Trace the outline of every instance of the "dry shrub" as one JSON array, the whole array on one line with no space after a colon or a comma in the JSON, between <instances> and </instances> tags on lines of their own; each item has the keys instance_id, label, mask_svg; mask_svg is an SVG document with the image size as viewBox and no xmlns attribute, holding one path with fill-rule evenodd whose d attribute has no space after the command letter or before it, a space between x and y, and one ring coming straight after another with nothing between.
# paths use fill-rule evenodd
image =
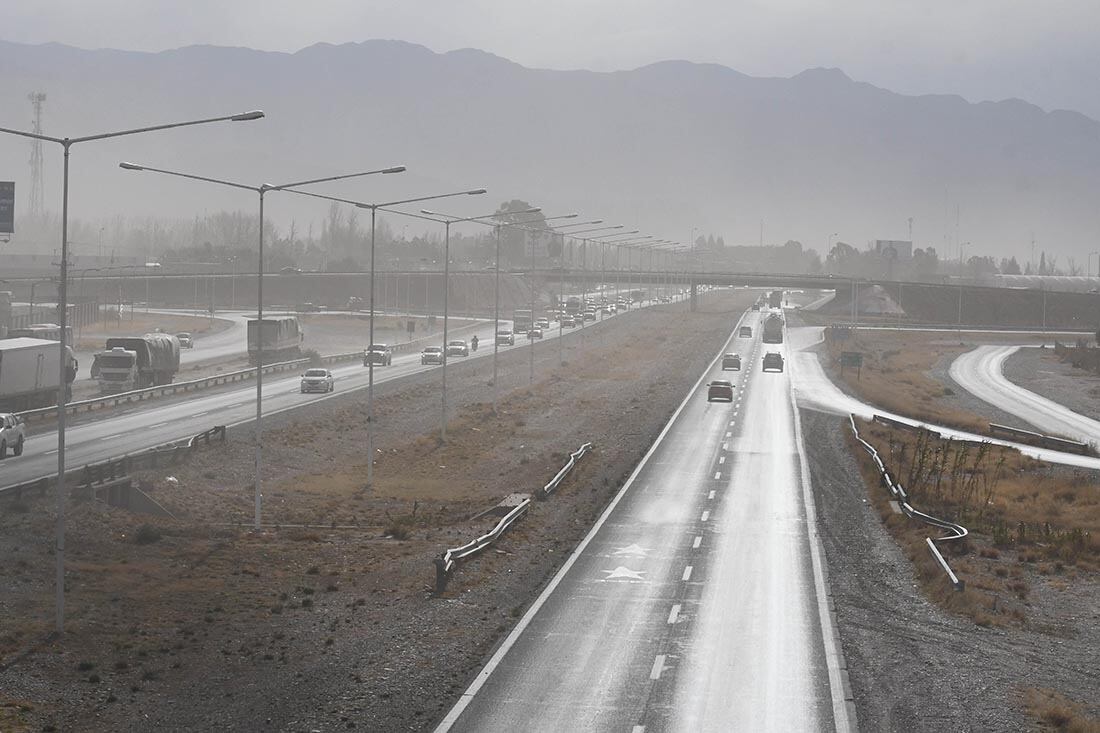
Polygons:
<instances>
[{"instance_id":1,"label":"dry shrub","mask_svg":"<svg viewBox=\"0 0 1100 733\"><path fill-rule=\"evenodd\" d=\"M1024 702L1028 713L1046 729L1071 733L1100 733L1100 720L1090 715L1080 706L1054 690L1039 688L1030 688L1024 691Z\"/></svg>"}]
</instances>

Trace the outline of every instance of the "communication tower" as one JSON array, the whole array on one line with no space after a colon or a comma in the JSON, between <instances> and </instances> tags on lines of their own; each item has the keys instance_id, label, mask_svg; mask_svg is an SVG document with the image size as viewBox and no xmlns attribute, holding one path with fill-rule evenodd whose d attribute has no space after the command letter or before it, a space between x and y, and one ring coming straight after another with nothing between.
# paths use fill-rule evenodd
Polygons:
<instances>
[{"instance_id":1,"label":"communication tower","mask_svg":"<svg viewBox=\"0 0 1100 733\"><path fill-rule=\"evenodd\" d=\"M41 140L34 139L31 143L31 155L30 159L31 175L29 202L29 212L31 218L37 220L43 215L43 180L42 171L43 165L42 144ZM33 130L34 134L42 134L41 120L43 105L46 99L46 94L41 92L31 92L27 98L31 103L34 111Z\"/></svg>"}]
</instances>

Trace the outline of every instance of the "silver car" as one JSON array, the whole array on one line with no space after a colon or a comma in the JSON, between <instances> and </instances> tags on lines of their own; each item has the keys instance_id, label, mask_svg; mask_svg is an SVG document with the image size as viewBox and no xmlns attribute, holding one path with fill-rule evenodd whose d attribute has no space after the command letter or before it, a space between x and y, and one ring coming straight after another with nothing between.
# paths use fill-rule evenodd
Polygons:
<instances>
[{"instance_id":1,"label":"silver car","mask_svg":"<svg viewBox=\"0 0 1100 733\"><path fill-rule=\"evenodd\" d=\"M301 393L316 392L328 393L334 391L334 378L330 370L321 368L312 368L307 370L302 376L300 389Z\"/></svg>"}]
</instances>

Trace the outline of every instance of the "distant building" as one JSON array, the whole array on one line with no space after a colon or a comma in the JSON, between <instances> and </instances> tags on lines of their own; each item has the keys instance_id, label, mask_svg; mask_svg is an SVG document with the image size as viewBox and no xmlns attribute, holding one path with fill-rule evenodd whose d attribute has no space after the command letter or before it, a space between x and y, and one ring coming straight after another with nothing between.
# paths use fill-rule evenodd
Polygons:
<instances>
[{"instance_id":1,"label":"distant building","mask_svg":"<svg viewBox=\"0 0 1100 733\"><path fill-rule=\"evenodd\" d=\"M892 251L894 257L898 260L908 260L912 259L913 246L911 241L899 240L874 240L873 244L873 248L876 253L885 256L890 256Z\"/></svg>"}]
</instances>

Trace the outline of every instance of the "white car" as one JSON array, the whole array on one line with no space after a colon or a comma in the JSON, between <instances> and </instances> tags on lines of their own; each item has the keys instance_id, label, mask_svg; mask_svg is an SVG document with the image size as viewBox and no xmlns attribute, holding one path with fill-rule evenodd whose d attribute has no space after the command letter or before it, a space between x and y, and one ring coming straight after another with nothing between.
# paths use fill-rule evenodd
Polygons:
<instances>
[{"instance_id":1,"label":"white car","mask_svg":"<svg viewBox=\"0 0 1100 733\"><path fill-rule=\"evenodd\" d=\"M452 340L447 343L446 352L446 356L454 356L469 357L469 347L466 341L462 340Z\"/></svg>"},{"instance_id":2,"label":"white car","mask_svg":"<svg viewBox=\"0 0 1100 733\"><path fill-rule=\"evenodd\" d=\"M513 332L508 330L497 331L496 338L496 345L503 345L514 346L515 342L515 337Z\"/></svg>"},{"instance_id":3,"label":"white car","mask_svg":"<svg viewBox=\"0 0 1100 733\"><path fill-rule=\"evenodd\" d=\"M301 385L300 389L301 393L314 392L328 393L334 391L334 378L331 371L321 368L312 368L306 370L301 379Z\"/></svg>"},{"instance_id":4,"label":"white car","mask_svg":"<svg viewBox=\"0 0 1100 733\"><path fill-rule=\"evenodd\" d=\"M23 452L25 437L25 427L23 419L16 415L8 413L0 413L0 459L6 458L9 447L15 456L20 456Z\"/></svg>"},{"instance_id":5,"label":"white car","mask_svg":"<svg viewBox=\"0 0 1100 733\"><path fill-rule=\"evenodd\" d=\"M194 344L192 334L187 332L182 332L175 335L179 341L181 348L193 348Z\"/></svg>"}]
</instances>

